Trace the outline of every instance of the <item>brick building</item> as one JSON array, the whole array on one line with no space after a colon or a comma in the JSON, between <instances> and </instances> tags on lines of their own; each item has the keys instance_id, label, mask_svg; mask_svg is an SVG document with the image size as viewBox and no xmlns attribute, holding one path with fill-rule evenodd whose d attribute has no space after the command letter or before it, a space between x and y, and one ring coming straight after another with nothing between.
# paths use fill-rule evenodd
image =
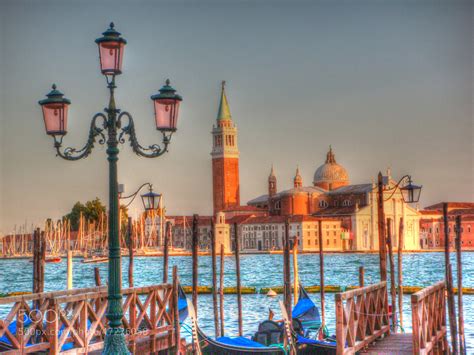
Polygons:
<instances>
[{"instance_id":1,"label":"brick building","mask_svg":"<svg viewBox=\"0 0 474 355\"><path fill-rule=\"evenodd\" d=\"M443 215L443 203L439 203L427 207L421 211L422 216L420 222L420 241L422 249L429 249L444 248L445 239ZM455 230L455 220L456 216L461 216L461 230L462 236L461 241L463 249L474 249L474 203L464 202L448 202L448 233L451 248L454 248Z\"/></svg>"},{"instance_id":2,"label":"brick building","mask_svg":"<svg viewBox=\"0 0 474 355\"><path fill-rule=\"evenodd\" d=\"M214 214L228 208L240 206L240 191L239 168L239 154L237 138L237 129L232 120L229 106L225 92L225 82L222 82L221 96L216 123L212 128L213 143L211 155L212 159L213 198Z\"/></svg>"}]
</instances>

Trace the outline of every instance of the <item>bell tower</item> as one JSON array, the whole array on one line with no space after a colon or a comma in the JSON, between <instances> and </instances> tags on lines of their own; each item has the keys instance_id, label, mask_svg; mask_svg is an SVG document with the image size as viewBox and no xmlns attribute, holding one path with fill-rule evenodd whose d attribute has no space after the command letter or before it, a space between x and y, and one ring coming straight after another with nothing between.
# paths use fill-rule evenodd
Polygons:
<instances>
[{"instance_id":1,"label":"bell tower","mask_svg":"<svg viewBox=\"0 0 474 355\"><path fill-rule=\"evenodd\" d=\"M212 131L213 141L213 146L211 154L212 158L213 192L213 200L214 214L231 207L235 207L240 205L239 159L239 152L237 142L237 129L232 120L230 110L225 91L225 81L222 81L220 101L216 123L213 127Z\"/></svg>"},{"instance_id":2,"label":"bell tower","mask_svg":"<svg viewBox=\"0 0 474 355\"><path fill-rule=\"evenodd\" d=\"M272 165L270 174L268 178L268 193L269 197L273 197L276 194L277 190L277 179L275 174L273 165Z\"/></svg>"}]
</instances>

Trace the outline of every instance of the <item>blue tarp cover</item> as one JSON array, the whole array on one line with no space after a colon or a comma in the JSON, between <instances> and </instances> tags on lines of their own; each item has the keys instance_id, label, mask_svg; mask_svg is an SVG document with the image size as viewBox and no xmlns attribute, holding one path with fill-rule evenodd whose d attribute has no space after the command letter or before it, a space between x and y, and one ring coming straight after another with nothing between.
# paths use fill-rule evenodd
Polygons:
<instances>
[{"instance_id":1,"label":"blue tarp cover","mask_svg":"<svg viewBox=\"0 0 474 355\"><path fill-rule=\"evenodd\" d=\"M292 318L295 318L299 320L303 323L310 322L320 323L320 317L318 308L310 298L302 285L300 285L299 298L298 302L295 306L292 311Z\"/></svg>"},{"instance_id":2,"label":"blue tarp cover","mask_svg":"<svg viewBox=\"0 0 474 355\"><path fill-rule=\"evenodd\" d=\"M303 337L300 335L298 335L297 338L297 342L301 344L314 344L325 345L336 346L336 342L323 341L312 339L307 338Z\"/></svg>"},{"instance_id":3,"label":"blue tarp cover","mask_svg":"<svg viewBox=\"0 0 474 355\"><path fill-rule=\"evenodd\" d=\"M244 337L237 337L233 338L227 337L220 337L216 339L219 342L228 345L243 347L256 347L260 348L265 347L265 346L257 342L255 342L251 340Z\"/></svg>"}]
</instances>

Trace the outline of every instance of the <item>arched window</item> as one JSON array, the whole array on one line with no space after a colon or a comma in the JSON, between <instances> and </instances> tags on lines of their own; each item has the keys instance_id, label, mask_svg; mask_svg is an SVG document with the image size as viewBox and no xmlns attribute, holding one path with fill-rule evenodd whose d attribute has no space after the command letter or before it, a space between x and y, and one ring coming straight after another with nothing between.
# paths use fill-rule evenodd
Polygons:
<instances>
[{"instance_id":1,"label":"arched window","mask_svg":"<svg viewBox=\"0 0 474 355\"><path fill-rule=\"evenodd\" d=\"M327 201L323 200L320 200L319 203L319 207L322 208L327 208L328 206L328 205Z\"/></svg>"},{"instance_id":2,"label":"arched window","mask_svg":"<svg viewBox=\"0 0 474 355\"><path fill-rule=\"evenodd\" d=\"M353 203L349 200L348 199L344 200L342 205L346 207L353 205L351 204Z\"/></svg>"}]
</instances>

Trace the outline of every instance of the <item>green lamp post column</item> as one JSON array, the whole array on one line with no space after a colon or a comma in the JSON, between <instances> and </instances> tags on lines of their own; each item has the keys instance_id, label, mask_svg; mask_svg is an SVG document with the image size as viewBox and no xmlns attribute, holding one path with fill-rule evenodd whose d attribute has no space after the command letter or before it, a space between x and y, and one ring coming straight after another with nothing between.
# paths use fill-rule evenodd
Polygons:
<instances>
[{"instance_id":1,"label":"green lamp post column","mask_svg":"<svg viewBox=\"0 0 474 355\"><path fill-rule=\"evenodd\" d=\"M109 239L108 306L107 313L108 325L103 354L129 354L122 325L123 316L121 286L121 261L119 235L119 212L117 166L119 150L117 145L125 143L127 137L134 152L141 157L156 158L167 152L172 134L176 131L179 106L182 99L170 85L169 79L158 93L152 96L156 128L162 133L162 146L155 144L145 147L139 143L135 133L134 120L129 112L117 110L114 97L115 83L115 77L122 73L122 64L124 47L126 42L114 28L111 22L110 26L96 42L99 48L101 71L106 78L110 94L109 105L105 110L94 115L91 121L88 140L84 147L77 149L69 147L62 149L62 141L67 132L68 109L71 103L53 84L53 90L47 94L47 98L38 102L42 107L46 133L52 136L57 155L64 159L73 161L85 158L91 153L96 142L102 145L107 144L107 159L109 163Z\"/></svg>"}]
</instances>

